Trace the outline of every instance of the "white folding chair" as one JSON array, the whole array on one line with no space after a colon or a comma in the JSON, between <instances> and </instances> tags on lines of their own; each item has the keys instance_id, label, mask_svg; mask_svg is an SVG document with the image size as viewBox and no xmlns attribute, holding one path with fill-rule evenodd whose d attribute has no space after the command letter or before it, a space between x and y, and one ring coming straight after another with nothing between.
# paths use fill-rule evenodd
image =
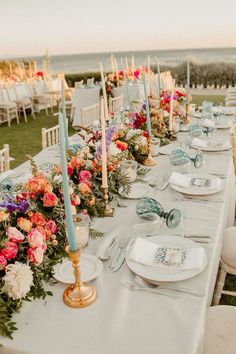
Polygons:
<instances>
[{"instance_id":1,"label":"white folding chair","mask_svg":"<svg viewBox=\"0 0 236 354\"><path fill-rule=\"evenodd\" d=\"M83 80L80 81L76 82L75 83L75 89L81 88L85 87L83 85Z\"/></svg>"},{"instance_id":2,"label":"white folding chair","mask_svg":"<svg viewBox=\"0 0 236 354\"><path fill-rule=\"evenodd\" d=\"M94 77L93 77L89 79L87 79L87 87L93 87L94 85Z\"/></svg>"},{"instance_id":3,"label":"white folding chair","mask_svg":"<svg viewBox=\"0 0 236 354\"><path fill-rule=\"evenodd\" d=\"M114 98L110 97L109 104L109 111L112 112L116 112L122 109L124 104L124 96L122 93L122 95L115 97Z\"/></svg>"},{"instance_id":4,"label":"white folding chair","mask_svg":"<svg viewBox=\"0 0 236 354\"><path fill-rule=\"evenodd\" d=\"M59 125L57 125L47 129L46 128L42 128L42 149L45 149L50 146L58 143L59 141Z\"/></svg>"},{"instance_id":5,"label":"white folding chair","mask_svg":"<svg viewBox=\"0 0 236 354\"><path fill-rule=\"evenodd\" d=\"M9 128L11 126L11 122L14 118L15 119L17 120L17 124L19 124L19 119L17 107L16 103L14 102L9 101L9 99L6 91L5 88L1 87L0 88L0 125L5 122L9 122L8 123Z\"/></svg>"},{"instance_id":6,"label":"white folding chair","mask_svg":"<svg viewBox=\"0 0 236 354\"><path fill-rule=\"evenodd\" d=\"M96 104L86 107L82 107L81 110L81 126L86 128L87 127L91 125L93 121L98 119L99 117L99 105L97 102Z\"/></svg>"},{"instance_id":7,"label":"white folding chair","mask_svg":"<svg viewBox=\"0 0 236 354\"><path fill-rule=\"evenodd\" d=\"M0 174L5 172L9 170L10 168L10 159L9 150L9 146L8 144L4 144L3 147L4 148L0 150Z\"/></svg>"}]
</instances>

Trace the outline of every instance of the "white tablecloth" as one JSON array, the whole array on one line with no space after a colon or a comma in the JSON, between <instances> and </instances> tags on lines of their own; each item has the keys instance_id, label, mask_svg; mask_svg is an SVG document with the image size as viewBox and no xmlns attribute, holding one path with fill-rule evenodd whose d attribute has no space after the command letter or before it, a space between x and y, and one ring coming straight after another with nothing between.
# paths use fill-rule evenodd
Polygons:
<instances>
[{"instance_id":1,"label":"white tablecloth","mask_svg":"<svg viewBox=\"0 0 236 354\"><path fill-rule=\"evenodd\" d=\"M93 88L87 88L75 89L72 99L72 119L73 121L72 125L76 127L76 126L80 125L81 108L90 106L94 104L99 103L100 97L100 86L97 86Z\"/></svg>"},{"instance_id":2,"label":"white tablecloth","mask_svg":"<svg viewBox=\"0 0 236 354\"><path fill-rule=\"evenodd\" d=\"M222 232L225 227L233 225L234 221L235 198L234 187L235 179L231 151L222 153L205 153L206 163L203 171L211 171L215 169L226 173L226 188L216 195L218 199L223 198L224 202L199 203L179 200L179 195L168 186L164 191L157 191L152 194L163 205L165 210L169 210L174 207L179 207L184 215L184 222L174 230L170 231L165 227L156 233L178 234L192 232L212 235L212 244L202 244L206 251L208 262L204 272L193 278L174 285L205 291L205 295L200 297L179 293L176 300L168 297L143 291L132 292L120 284L120 279L131 274L125 264L117 273L111 272L108 262L104 262L104 268L102 274L93 282L97 290L97 299L95 303L85 309L72 309L63 304L62 297L65 285L59 283L53 287L48 287L53 291L54 297L48 297L45 301L37 300L30 303L25 303L19 314L14 316L19 330L15 332L13 341L1 337L1 343L11 348L17 349L30 354L80 354L145 354L201 354L204 335L204 326L206 309L211 303L219 260L222 241ZM107 238L112 233L123 240L130 236L139 236L139 232L135 231L132 225L144 222L135 215L136 201L129 200L127 208L116 208L114 218L98 218L94 220L93 227L105 232ZM151 180L154 176L171 170L168 156L157 156L158 165L152 167L147 178ZM55 162L59 159L52 148L41 153L36 157L36 162ZM98 246L102 240L91 241L85 252L95 254ZM154 226L148 226L146 232L155 231ZM17 169L27 169L28 162Z\"/></svg>"},{"instance_id":3,"label":"white tablecloth","mask_svg":"<svg viewBox=\"0 0 236 354\"><path fill-rule=\"evenodd\" d=\"M129 86L128 84L128 89L130 101L144 101L144 88L142 84L138 84L140 85ZM119 96L123 94L124 96L124 105L126 106L129 104L128 99L127 89L125 85L122 86L113 88L113 92L115 97Z\"/></svg>"}]
</instances>

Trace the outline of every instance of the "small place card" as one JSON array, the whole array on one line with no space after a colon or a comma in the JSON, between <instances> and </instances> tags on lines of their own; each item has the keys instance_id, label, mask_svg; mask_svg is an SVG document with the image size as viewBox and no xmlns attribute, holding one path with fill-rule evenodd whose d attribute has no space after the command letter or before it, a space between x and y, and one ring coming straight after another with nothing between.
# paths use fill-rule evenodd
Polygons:
<instances>
[{"instance_id":1,"label":"small place card","mask_svg":"<svg viewBox=\"0 0 236 354\"><path fill-rule=\"evenodd\" d=\"M187 255L187 250L185 249L179 248L159 247L156 252L154 261L157 263L169 266L179 266L183 265Z\"/></svg>"},{"instance_id":2,"label":"small place card","mask_svg":"<svg viewBox=\"0 0 236 354\"><path fill-rule=\"evenodd\" d=\"M191 181L191 185L201 187L209 187L210 185L210 181L209 179L201 178L192 178Z\"/></svg>"}]
</instances>

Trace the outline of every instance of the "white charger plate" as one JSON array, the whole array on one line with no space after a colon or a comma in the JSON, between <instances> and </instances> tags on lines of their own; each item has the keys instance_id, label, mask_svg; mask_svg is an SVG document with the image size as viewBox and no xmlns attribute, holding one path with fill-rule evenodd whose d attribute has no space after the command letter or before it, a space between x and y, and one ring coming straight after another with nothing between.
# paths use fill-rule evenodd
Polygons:
<instances>
[{"instance_id":1,"label":"white charger plate","mask_svg":"<svg viewBox=\"0 0 236 354\"><path fill-rule=\"evenodd\" d=\"M128 258L132 248L128 250L126 257L126 262L129 268L136 274L144 278L150 282L155 284L162 282L175 282L185 280L194 277L199 274L203 271L207 264L207 257L204 251L204 259L201 268L195 269L190 269L182 270L174 269L168 268L170 269L159 268L154 266L150 266L138 263ZM155 236L147 238L152 242L162 246L184 248L191 248L196 247L201 248L195 242L190 240L183 237L166 235L160 236Z\"/></svg>"},{"instance_id":2,"label":"white charger plate","mask_svg":"<svg viewBox=\"0 0 236 354\"><path fill-rule=\"evenodd\" d=\"M230 129L232 126L232 122L228 122L224 124L215 124L215 128L220 129Z\"/></svg>"},{"instance_id":3,"label":"white charger plate","mask_svg":"<svg viewBox=\"0 0 236 354\"><path fill-rule=\"evenodd\" d=\"M131 192L127 195L126 195L121 192L118 193L125 198L130 199L139 199L149 195L150 193L151 195L151 190L149 186L143 183L137 182L138 183L133 183L131 186Z\"/></svg>"},{"instance_id":4,"label":"white charger plate","mask_svg":"<svg viewBox=\"0 0 236 354\"><path fill-rule=\"evenodd\" d=\"M196 146L192 144L191 145L192 148L197 149L204 151L215 152L219 151L223 151L230 150L231 148L230 142L229 144L221 145L222 146L218 145L207 145L206 147L202 147Z\"/></svg>"},{"instance_id":5,"label":"white charger plate","mask_svg":"<svg viewBox=\"0 0 236 354\"><path fill-rule=\"evenodd\" d=\"M98 258L93 255L87 254L81 254L80 262L81 278L82 281L87 282L92 280L99 276L102 271L103 267L102 263ZM74 283L75 278L74 277L72 263L67 259L63 259L63 262L54 266L53 268L54 272L54 278L59 281L63 283L70 284Z\"/></svg>"},{"instance_id":6,"label":"white charger plate","mask_svg":"<svg viewBox=\"0 0 236 354\"><path fill-rule=\"evenodd\" d=\"M198 178L209 179L211 180L216 179L220 181L220 187L218 188L211 188L204 186L198 186L184 187L170 183L170 186L175 190L181 193L191 195L199 195L197 196L205 195L209 195L217 193L224 189L225 186L222 180L218 177L209 174L199 173L189 173L188 176L192 178Z\"/></svg>"}]
</instances>

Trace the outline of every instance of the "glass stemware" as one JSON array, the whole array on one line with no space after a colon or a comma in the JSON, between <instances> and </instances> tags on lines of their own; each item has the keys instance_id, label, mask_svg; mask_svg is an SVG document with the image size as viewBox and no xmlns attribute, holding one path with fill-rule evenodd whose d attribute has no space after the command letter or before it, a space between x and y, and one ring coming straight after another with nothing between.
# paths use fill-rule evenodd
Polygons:
<instances>
[{"instance_id":1,"label":"glass stemware","mask_svg":"<svg viewBox=\"0 0 236 354\"><path fill-rule=\"evenodd\" d=\"M157 216L164 219L168 228L174 228L178 226L181 220L181 213L179 209L173 209L168 212L165 212L161 204L154 199L149 197L145 197L141 199L137 202L136 208L136 212L138 216L144 219L151 220L153 220L157 218Z\"/></svg>"},{"instance_id":2,"label":"glass stemware","mask_svg":"<svg viewBox=\"0 0 236 354\"><path fill-rule=\"evenodd\" d=\"M202 127L198 124L191 124L189 127L189 135L193 137L199 137L203 136L203 132Z\"/></svg>"},{"instance_id":3,"label":"glass stemware","mask_svg":"<svg viewBox=\"0 0 236 354\"><path fill-rule=\"evenodd\" d=\"M169 159L172 166L177 167L183 168L185 167L188 169L190 167L191 163L192 162L195 168L199 168L202 166L203 162L203 158L201 154L197 154L193 157L189 156L186 151L180 149L176 149L171 152L169 156Z\"/></svg>"}]
</instances>

